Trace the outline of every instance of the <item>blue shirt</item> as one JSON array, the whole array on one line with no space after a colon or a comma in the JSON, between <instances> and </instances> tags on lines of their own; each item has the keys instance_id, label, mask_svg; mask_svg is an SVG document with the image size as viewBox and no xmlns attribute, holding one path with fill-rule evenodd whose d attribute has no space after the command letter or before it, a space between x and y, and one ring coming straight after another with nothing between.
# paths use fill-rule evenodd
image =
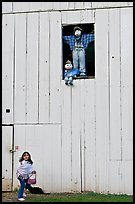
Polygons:
<instances>
[{"instance_id":1,"label":"blue shirt","mask_svg":"<svg viewBox=\"0 0 135 204\"><path fill-rule=\"evenodd\" d=\"M94 34L83 34L81 37L81 41L83 45L84 49L86 49L89 43L95 40L95 38ZM73 50L73 49L75 45L75 36L73 35L69 35L71 36L63 36L64 41L68 44L69 44L71 50Z\"/></svg>"}]
</instances>

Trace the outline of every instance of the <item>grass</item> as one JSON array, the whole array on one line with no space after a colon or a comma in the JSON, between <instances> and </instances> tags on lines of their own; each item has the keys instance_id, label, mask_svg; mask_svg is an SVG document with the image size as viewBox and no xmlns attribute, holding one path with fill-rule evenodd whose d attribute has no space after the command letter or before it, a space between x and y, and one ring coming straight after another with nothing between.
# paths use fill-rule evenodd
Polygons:
<instances>
[{"instance_id":1,"label":"grass","mask_svg":"<svg viewBox=\"0 0 135 204\"><path fill-rule=\"evenodd\" d=\"M41 195L27 196L26 201L27 202L133 202L133 197L132 195L120 194L122 195L110 194L100 194L92 192L85 192L83 193L53 193L45 195Z\"/></svg>"},{"instance_id":2,"label":"grass","mask_svg":"<svg viewBox=\"0 0 135 204\"><path fill-rule=\"evenodd\" d=\"M32 194L28 192L27 191L27 196L24 202L133 202L133 197L132 195L120 194L102 194L91 192L73 193L59 193L41 194ZM17 196L18 190L16 190L12 192L3 192L2 195L2 202L20 202L17 200Z\"/></svg>"}]
</instances>

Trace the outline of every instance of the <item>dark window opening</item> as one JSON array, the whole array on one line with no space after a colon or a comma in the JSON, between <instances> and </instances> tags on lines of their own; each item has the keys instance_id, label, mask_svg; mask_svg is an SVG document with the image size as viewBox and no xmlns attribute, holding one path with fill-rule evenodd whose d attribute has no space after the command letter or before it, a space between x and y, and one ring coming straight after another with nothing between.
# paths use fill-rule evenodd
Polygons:
<instances>
[{"instance_id":1,"label":"dark window opening","mask_svg":"<svg viewBox=\"0 0 135 204\"><path fill-rule=\"evenodd\" d=\"M73 51L82 48L80 49L84 49L84 55L82 55L82 59L80 59L84 61L83 59L85 58L85 72L86 76L84 77L79 77L81 76L77 75L76 79L85 78L95 78L95 39L94 28L94 24L79 24L75 25L63 25L62 30L62 40L63 44L62 48L63 54L63 78L64 80L65 65L68 60L70 60L73 66L73 68L77 68L75 66L75 57L73 61L74 54L73 56ZM80 42L81 42L80 47L78 46L77 48L76 44L77 46L76 42L78 43L75 36L75 30L81 28L80 30L81 32L81 38ZM81 73L81 69L79 67L80 66L79 63L79 57L81 57L78 53L78 69L80 69L80 73ZM79 27L80 28L75 28L75 27Z\"/></svg>"}]
</instances>

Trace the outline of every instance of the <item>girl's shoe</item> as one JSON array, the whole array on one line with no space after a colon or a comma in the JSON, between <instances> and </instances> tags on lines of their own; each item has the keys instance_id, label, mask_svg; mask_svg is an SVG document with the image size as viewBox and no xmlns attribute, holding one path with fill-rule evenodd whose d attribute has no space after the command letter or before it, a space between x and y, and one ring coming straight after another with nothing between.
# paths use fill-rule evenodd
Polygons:
<instances>
[{"instance_id":1,"label":"girl's shoe","mask_svg":"<svg viewBox=\"0 0 135 204\"><path fill-rule=\"evenodd\" d=\"M24 201L26 199L22 198L18 198L19 201Z\"/></svg>"}]
</instances>

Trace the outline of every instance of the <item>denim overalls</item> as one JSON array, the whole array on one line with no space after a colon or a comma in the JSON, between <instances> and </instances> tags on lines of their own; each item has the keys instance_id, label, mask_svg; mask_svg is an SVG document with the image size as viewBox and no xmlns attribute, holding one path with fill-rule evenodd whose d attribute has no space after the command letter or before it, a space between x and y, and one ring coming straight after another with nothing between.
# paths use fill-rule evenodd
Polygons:
<instances>
[{"instance_id":1,"label":"denim overalls","mask_svg":"<svg viewBox=\"0 0 135 204\"><path fill-rule=\"evenodd\" d=\"M81 41L81 38L80 40L76 40L75 43L75 45L72 53L73 57L73 66L74 68L78 68L81 73L85 73L86 72L85 61L85 50L83 45Z\"/></svg>"}]
</instances>

